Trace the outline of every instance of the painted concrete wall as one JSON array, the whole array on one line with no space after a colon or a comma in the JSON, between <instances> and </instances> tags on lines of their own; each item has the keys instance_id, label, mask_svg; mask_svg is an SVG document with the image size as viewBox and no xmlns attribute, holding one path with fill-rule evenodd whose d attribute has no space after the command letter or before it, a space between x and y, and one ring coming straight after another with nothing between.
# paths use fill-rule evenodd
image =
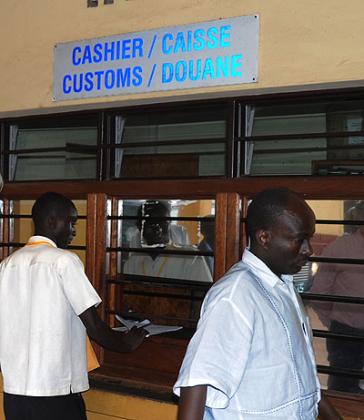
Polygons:
<instances>
[{"instance_id":1,"label":"painted concrete wall","mask_svg":"<svg viewBox=\"0 0 364 420\"><path fill-rule=\"evenodd\" d=\"M1 23L0 28L0 116L34 113L91 106L101 107L105 102L108 106L150 101L175 100L188 97L235 93L241 94L256 93L262 91L275 91L313 89L325 83L331 86L363 84L364 53L364 27L362 23L364 4L362 0L343 1L339 0L292 0L288 2L284 0L223 0L124 0L115 0L113 5L104 5L102 0L97 8L86 8L86 0L37 0L23 0L19 2L1 1L0 6ZM178 25L256 13L260 15L261 32L260 36L259 83L244 85L163 93L154 93L52 103L53 59L53 46L57 43L151 29L167 26Z\"/></svg>"},{"instance_id":2,"label":"painted concrete wall","mask_svg":"<svg viewBox=\"0 0 364 420\"><path fill-rule=\"evenodd\" d=\"M96 390L91 390L83 394L85 400L87 411L87 416L88 420L176 420L177 412L177 406L175 405L162 403L157 401L108 392ZM0 420L5 420L3 409L2 378L0 374Z\"/></svg>"},{"instance_id":3,"label":"painted concrete wall","mask_svg":"<svg viewBox=\"0 0 364 420\"><path fill-rule=\"evenodd\" d=\"M223 0L114 0L114 4L106 6L101 3L98 8L86 8L86 0L24 0L20 2L0 1L0 116L55 112L61 110L99 108L103 106L119 106L133 103L166 101L205 96L221 96L231 94L253 94L272 91L314 89L322 86L363 85L364 51L364 26L361 21L364 11L364 2L360 0L343 1L339 0L292 0L288 2L283 0ZM259 83L246 85L161 93L143 94L52 103L53 66L53 47L57 43L171 26L251 14L260 14ZM147 420L176 420L176 406L94 390L85 395L90 420L124 419ZM0 411L0 420L4 417Z\"/></svg>"},{"instance_id":4,"label":"painted concrete wall","mask_svg":"<svg viewBox=\"0 0 364 420\"><path fill-rule=\"evenodd\" d=\"M151 400L137 398L119 394L94 390L91 390L84 394L84 398L86 403L87 413L88 420L177 420L177 406L169 404L165 404ZM2 384L1 375L0 378L0 420L5 420L2 408L3 403ZM343 416L344 420L359 420L363 418L355 417Z\"/></svg>"}]
</instances>

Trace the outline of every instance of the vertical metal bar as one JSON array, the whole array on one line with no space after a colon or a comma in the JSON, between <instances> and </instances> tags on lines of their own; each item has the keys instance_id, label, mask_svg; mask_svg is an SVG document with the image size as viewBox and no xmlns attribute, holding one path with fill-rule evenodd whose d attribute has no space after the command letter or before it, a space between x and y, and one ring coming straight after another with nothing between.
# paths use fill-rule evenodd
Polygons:
<instances>
[{"instance_id":1,"label":"vertical metal bar","mask_svg":"<svg viewBox=\"0 0 364 420\"><path fill-rule=\"evenodd\" d=\"M226 261L226 234L227 212L227 193L218 193L216 196L216 205L215 228L215 249L214 272L214 281L216 281L225 273Z\"/></svg>"},{"instance_id":2,"label":"vertical metal bar","mask_svg":"<svg viewBox=\"0 0 364 420\"><path fill-rule=\"evenodd\" d=\"M98 125L98 134L97 169L97 180L101 181L108 178L107 168L107 164L105 164L105 160L107 155L108 150L104 147L107 141L108 133L106 132L108 125L105 121L106 120L106 116L105 112L101 112L99 116Z\"/></svg>"},{"instance_id":3,"label":"vertical metal bar","mask_svg":"<svg viewBox=\"0 0 364 420\"><path fill-rule=\"evenodd\" d=\"M253 132L255 112L255 107L250 105L245 105L245 124L244 137L251 137ZM252 162L253 157L254 143L250 141L244 141L244 154L245 152L244 161L244 174L248 176L251 172L251 168Z\"/></svg>"},{"instance_id":4,"label":"vertical metal bar","mask_svg":"<svg viewBox=\"0 0 364 420\"><path fill-rule=\"evenodd\" d=\"M115 123L115 145L121 145L123 139L123 135L125 123L125 117L124 119L122 115L116 115L114 125ZM114 152L115 157L114 168L114 177L116 178L120 178L122 168L122 164L124 149L118 148L117 150L115 147Z\"/></svg>"},{"instance_id":5,"label":"vertical metal bar","mask_svg":"<svg viewBox=\"0 0 364 420\"><path fill-rule=\"evenodd\" d=\"M120 286L116 286L115 284L104 285L107 289L108 298L107 305L109 310L114 311L118 310L120 301L118 298L118 293ZM119 220L115 219L112 219L110 224L111 226L110 233L110 246L114 248L118 246L118 242L119 232L118 228ZM117 266L119 258L119 253L116 251L112 251L109 256L109 267L108 274L111 278L116 276L118 271ZM113 216L118 215L119 205L119 200L114 197L111 200L111 215ZM114 326L115 319L113 315L110 315L108 320L110 326Z\"/></svg>"},{"instance_id":6,"label":"vertical metal bar","mask_svg":"<svg viewBox=\"0 0 364 420\"><path fill-rule=\"evenodd\" d=\"M239 261L240 255L241 254L240 247L240 197L238 193L227 193L227 217L226 240L226 259L225 270L227 271L234 264Z\"/></svg>"},{"instance_id":7,"label":"vertical metal bar","mask_svg":"<svg viewBox=\"0 0 364 420\"><path fill-rule=\"evenodd\" d=\"M249 245L248 240L246 225L246 223L241 220L242 218L246 219L248 205L249 201L249 197L243 196L245 197L241 197L240 224L240 254L242 254L244 248L248 246Z\"/></svg>"},{"instance_id":8,"label":"vertical metal bar","mask_svg":"<svg viewBox=\"0 0 364 420\"><path fill-rule=\"evenodd\" d=\"M7 179L7 175L5 172L5 153L4 155L5 147L5 125L6 124L2 123L0 125L0 148L1 152L0 157L0 171L3 177L3 180Z\"/></svg>"},{"instance_id":9,"label":"vertical metal bar","mask_svg":"<svg viewBox=\"0 0 364 420\"><path fill-rule=\"evenodd\" d=\"M10 217L5 217L3 220L3 242L5 243L9 243L11 235L10 232ZM5 198L3 202L3 215L5 216L9 216L10 214L11 205L10 200L9 200ZM6 258L10 254L9 250L9 246L4 246L2 250L2 259Z\"/></svg>"},{"instance_id":10,"label":"vertical metal bar","mask_svg":"<svg viewBox=\"0 0 364 420\"><path fill-rule=\"evenodd\" d=\"M228 114L226 122L227 126L226 139L226 143L225 160L226 164L225 173L228 178L232 178L236 175L235 162L235 142L234 138L235 132L235 102L234 100L228 103Z\"/></svg>"},{"instance_id":11,"label":"vertical metal bar","mask_svg":"<svg viewBox=\"0 0 364 420\"><path fill-rule=\"evenodd\" d=\"M235 110L236 114L235 123L235 133L234 137L236 153L235 162L236 160L236 170L235 175L236 177L240 177L243 171L242 172L241 164L244 160L244 149L242 146L240 141L236 140L241 137L242 129L243 129L242 114L242 105L239 101L239 103L236 103Z\"/></svg>"},{"instance_id":12,"label":"vertical metal bar","mask_svg":"<svg viewBox=\"0 0 364 420\"><path fill-rule=\"evenodd\" d=\"M18 126L16 125L11 125L9 129L9 149L12 150L16 150L16 146L18 133ZM13 181L15 180L16 170L17 159L17 155L13 154L10 154L8 160L9 158L9 181Z\"/></svg>"}]
</instances>

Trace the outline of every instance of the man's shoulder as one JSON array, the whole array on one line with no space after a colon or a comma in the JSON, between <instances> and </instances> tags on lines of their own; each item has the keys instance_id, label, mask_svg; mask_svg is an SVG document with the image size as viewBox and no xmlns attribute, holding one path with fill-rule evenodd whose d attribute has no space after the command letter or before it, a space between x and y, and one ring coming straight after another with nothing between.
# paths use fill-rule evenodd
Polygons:
<instances>
[{"instance_id":1,"label":"man's shoulder","mask_svg":"<svg viewBox=\"0 0 364 420\"><path fill-rule=\"evenodd\" d=\"M69 250L64 249L56 247L44 246L41 248L37 249L34 255L40 258L44 257L45 258L50 258L55 260L60 258L67 259L71 259L78 258L77 255Z\"/></svg>"},{"instance_id":2,"label":"man's shoulder","mask_svg":"<svg viewBox=\"0 0 364 420\"><path fill-rule=\"evenodd\" d=\"M72 251L58 248L54 248L54 262L61 265L67 265L71 263L74 264L79 265L77 264L83 265L78 255Z\"/></svg>"},{"instance_id":3,"label":"man's shoulder","mask_svg":"<svg viewBox=\"0 0 364 420\"><path fill-rule=\"evenodd\" d=\"M253 277L248 265L242 261L239 261L230 268L211 288L209 292L211 296L218 297L219 299L223 298L234 299L240 299L242 295L246 295L249 294L249 290L255 290L255 282L253 281Z\"/></svg>"},{"instance_id":4,"label":"man's shoulder","mask_svg":"<svg viewBox=\"0 0 364 420\"><path fill-rule=\"evenodd\" d=\"M70 251L59 248L46 246L40 247L36 249L25 246L19 249L14 252L4 260L3 260L1 264L4 265L11 263L16 263L20 262L33 264L39 262L58 263L56 262L76 260L79 259L77 255Z\"/></svg>"}]
</instances>

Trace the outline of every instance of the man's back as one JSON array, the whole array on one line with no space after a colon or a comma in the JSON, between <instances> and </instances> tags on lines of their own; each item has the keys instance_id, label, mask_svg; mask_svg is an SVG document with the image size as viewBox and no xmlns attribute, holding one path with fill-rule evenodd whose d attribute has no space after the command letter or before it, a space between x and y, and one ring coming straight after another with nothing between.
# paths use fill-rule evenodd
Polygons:
<instances>
[{"instance_id":1,"label":"man's back","mask_svg":"<svg viewBox=\"0 0 364 420\"><path fill-rule=\"evenodd\" d=\"M43 396L69 394L70 388L75 392L81 392L88 388L85 353L86 337L85 329L78 315L91 305L99 303L100 299L83 273L83 267L77 256L68 251L57 248L53 241L40 236L33 236L28 245L17 251L1 263L0 268L0 361L4 379L4 392L24 395Z\"/></svg>"}]
</instances>

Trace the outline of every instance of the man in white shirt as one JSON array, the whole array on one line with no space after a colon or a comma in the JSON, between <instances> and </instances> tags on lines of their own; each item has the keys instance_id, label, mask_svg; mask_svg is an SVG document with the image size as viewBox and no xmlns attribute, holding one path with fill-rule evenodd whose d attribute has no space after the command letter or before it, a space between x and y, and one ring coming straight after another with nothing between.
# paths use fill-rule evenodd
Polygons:
<instances>
[{"instance_id":1,"label":"man in white shirt","mask_svg":"<svg viewBox=\"0 0 364 420\"><path fill-rule=\"evenodd\" d=\"M141 244L145 251L143 252L134 252L130 254L124 265L123 272L129 274L176 279L181 280L192 280L204 282L212 282L212 276L205 260L202 256L196 255L188 255L180 253L182 251L199 251L191 246L177 247L171 242L170 227L170 207L168 201L150 200L141 205L138 211L138 227L141 233ZM169 250L169 253L162 253Z\"/></svg>"},{"instance_id":2,"label":"man in white shirt","mask_svg":"<svg viewBox=\"0 0 364 420\"><path fill-rule=\"evenodd\" d=\"M100 304L101 300L84 273L83 264L75 254L65 250L76 234L77 211L72 201L57 193L46 193L37 200L32 209L35 232L26 245L3 261L0 266L0 362L4 384L4 412L7 420L86 420L85 407L80 393L89 389L87 372L86 343L86 333L99 344L113 351L124 352L131 351L140 345L146 334L144 329L134 330L127 334L113 331L100 319L96 311L96 306Z\"/></svg>"},{"instance_id":3,"label":"man in white shirt","mask_svg":"<svg viewBox=\"0 0 364 420\"><path fill-rule=\"evenodd\" d=\"M298 195L286 189L269 189L258 194L248 208L247 227L250 240L250 250L245 250L242 260L229 270L227 274L213 286L207 294L203 304L197 330L188 347L174 391L180 397L179 420L252 420L265 419L298 420L312 420L317 417L320 392L311 340L311 330L301 302L293 285L292 275L300 270L312 253L310 242L315 230L315 217L312 211ZM320 402L320 419L331 420L341 418L324 398Z\"/></svg>"}]
</instances>

